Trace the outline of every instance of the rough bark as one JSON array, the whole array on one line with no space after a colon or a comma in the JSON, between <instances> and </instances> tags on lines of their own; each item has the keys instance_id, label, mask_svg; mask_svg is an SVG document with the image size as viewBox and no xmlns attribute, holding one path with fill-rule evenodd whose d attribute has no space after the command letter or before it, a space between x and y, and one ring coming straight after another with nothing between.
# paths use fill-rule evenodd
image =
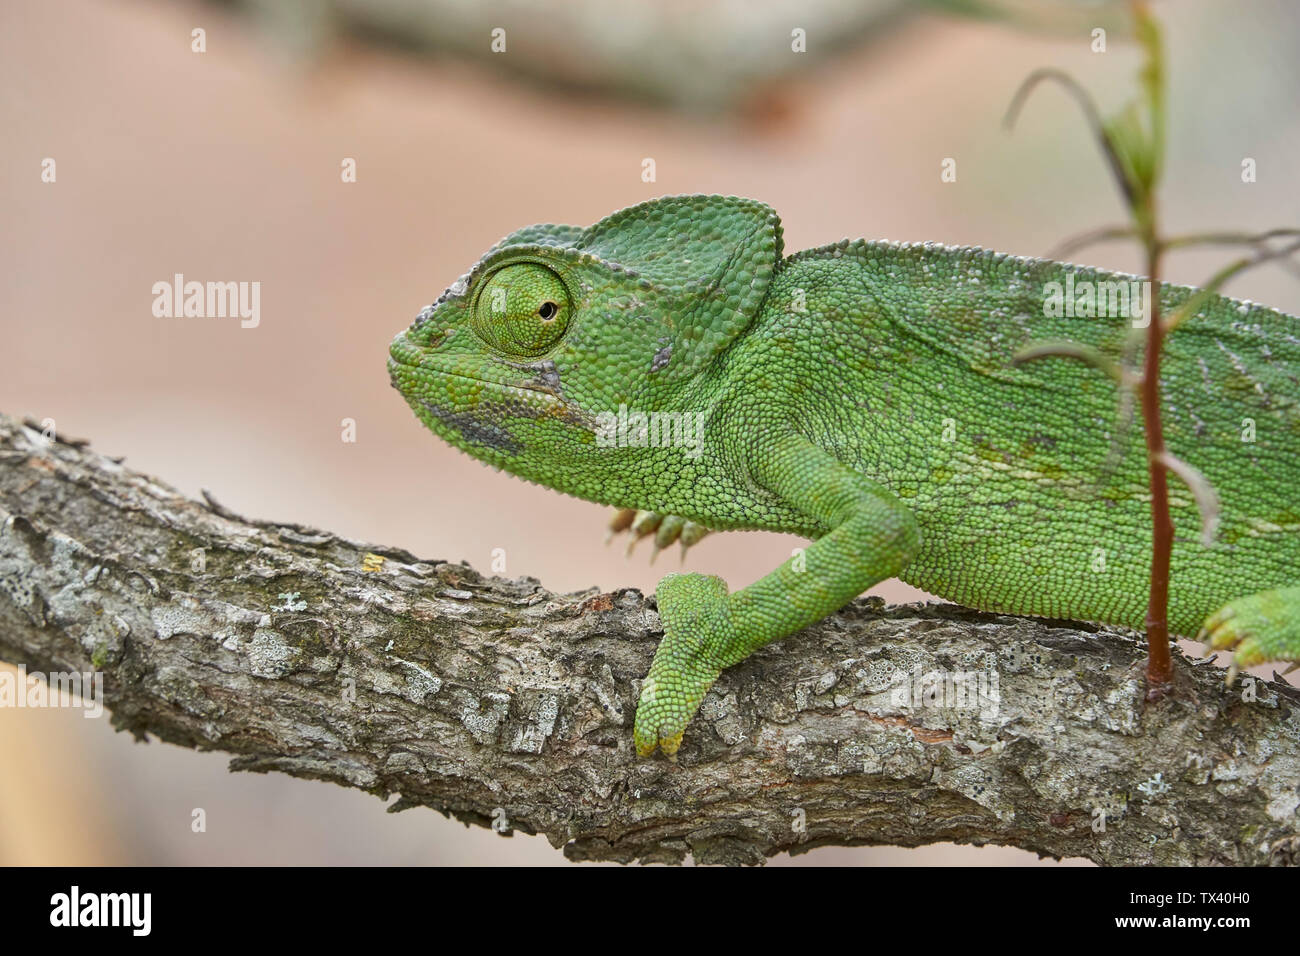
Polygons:
<instances>
[{"instance_id":1,"label":"rough bark","mask_svg":"<svg viewBox=\"0 0 1300 956\"><path fill-rule=\"evenodd\" d=\"M554 595L534 580L486 578L469 567L348 541L307 527L244 520L210 501L201 504L76 442L45 441L38 430L0 415L0 659L43 673L101 671L115 726L185 746L235 754L231 769L283 772L400 797L389 809L426 805L468 822L544 834L574 860L749 863L822 845L994 843L1110 864L1293 863L1299 850L1300 694L1284 683L1260 681L1225 689L1221 669L1176 657L1176 692L1154 704L1143 703L1143 645L1130 633L1096 626L985 614L949 605L886 606L870 598L755 655L723 676L692 724L678 761L636 759L630 738L636 697L660 633L654 603L634 589ZM926 674L954 682L929 693Z\"/></svg>"}]
</instances>

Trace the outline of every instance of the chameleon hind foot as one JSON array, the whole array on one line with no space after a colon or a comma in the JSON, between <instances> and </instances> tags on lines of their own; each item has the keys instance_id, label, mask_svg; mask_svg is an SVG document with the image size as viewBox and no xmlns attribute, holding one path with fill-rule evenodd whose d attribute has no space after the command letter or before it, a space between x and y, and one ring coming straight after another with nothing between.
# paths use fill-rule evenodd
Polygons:
<instances>
[{"instance_id":1,"label":"chameleon hind foot","mask_svg":"<svg viewBox=\"0 0 1300 956\"><path fill-rule=\"evenodd\" d=\"M1207 618L1197 638L1206 643L1209 651L1227 650L1232 652L1232 660L1226 680L1231 683L1241 669L1257 664L1275 661L1300 662L1300 587L1288 587L1257 593L1233 600Z\"/></svg>"},{"instance_id":2,"label":"chameleon hind foot","mask_svg":"<svg viewBox=\"0 0 1300 956\"><path fill-rule=\"evenodd\" d=\"M727 608L728 593L726 583L719 577L691 573L669 575L659 583L657 598L664 634L640 693L635 720L634 737L638 756L651 756L658 747L670 758L675 757L686 728L704 696L727 664L725 648L730 629Z\"/></svg>"},{"instance_id":3,"label":"chameleon hind foot","mask_svg":"<svg viewBox=\"0 0 1300 956\"><path fill-rule=\"evenodd\" d=\"M676 516L659 514L655 512L627 508L616 510L609 523L606 539L607 545L618 533L627 532L629 537L626 552L629 557L640 539L654 534L654 545L650 559L651 565L660 551L676 541L681 542L681 557L683 561L689 548L709 533L707 528L692 521Z\"/></svg>"}]
</instances>

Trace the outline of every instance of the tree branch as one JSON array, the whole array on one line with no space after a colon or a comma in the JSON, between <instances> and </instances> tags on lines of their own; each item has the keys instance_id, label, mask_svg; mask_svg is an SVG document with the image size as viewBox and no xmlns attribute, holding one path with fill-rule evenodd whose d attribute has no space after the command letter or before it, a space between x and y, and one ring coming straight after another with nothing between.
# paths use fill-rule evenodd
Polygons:
<instances>
[{"instance_id":1,"label":"tree branch","mask_svg":"<svg viewBox=\"0 0 1300 956\"><path fill-rule=\"evenodd\" d=\"M1280 682L1226 690L1219 669L1176 660L1176 690L1165 707L1143 708L1142 643L1127 631L985 614L949 605L886 607L865 599L725 673L690 727L678 762L636 759L630 735L636 695L661 632L653 602L634 590L553 595L533 579L487 579L465 565L421 560L399 549L359 545L310 528L244 520L212 503L198 503L77 443L44 441L37 430L0 415L0 658L43 673L101 671L115 726L184 746L235 753L232 769L283 772L400 797L389 809L426 805L467 822L542 833L574 859L749 863L822 845L994 843L1115 864L1292 863L1300 853L1297 691ZM929 671L947 682L927 691Z\"/></svg>"}]
</instances>

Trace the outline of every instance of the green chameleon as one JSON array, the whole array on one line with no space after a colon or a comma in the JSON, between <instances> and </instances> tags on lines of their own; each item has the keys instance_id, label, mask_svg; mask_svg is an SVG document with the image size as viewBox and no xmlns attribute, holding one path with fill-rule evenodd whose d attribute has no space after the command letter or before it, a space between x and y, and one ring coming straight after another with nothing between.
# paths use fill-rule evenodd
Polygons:
<instances>
[{"instance_id":1,"label":"green chameleon","mask_svg":"<svg viewBox=\"0 0 1300 956\"><path fill-rule=\"evenodd\" d=\"M718 576L671 574L656 591L664 635L640 694L634 734L639 754L676 753L688 722L720 672L763 646L829 615L871 586L893 576L952 601L986 610L1142 627L1147 603L1151 535L1146 454L1141 427L1125 428L1113 382L1088 364L1059 357L1013 365L1015 352L1050 339L1071 339L1119 361L1139 319L1088 314L1140 280L1065 264L933 244L845 241L783 257L780 218L760 201L718 196L665 197L625 209L589 227L536 224L504 238L390 344L390 379L428 429L495 468L577 497L641 512L662 545L690 529L762 529L802 535L815 541L759 581L733 594ZM1234 651L1234 667L1300 656L1300 319L1216 295L1167 340L1162 376L1168 449L1207 477L1222 498L1218 538L1204 546L1196 503L1180 483L1170 485L1175 527L1169 629ZM1158 293L1166 315L1195 290L1165 284Z\"/></svg>"}]
</instances>

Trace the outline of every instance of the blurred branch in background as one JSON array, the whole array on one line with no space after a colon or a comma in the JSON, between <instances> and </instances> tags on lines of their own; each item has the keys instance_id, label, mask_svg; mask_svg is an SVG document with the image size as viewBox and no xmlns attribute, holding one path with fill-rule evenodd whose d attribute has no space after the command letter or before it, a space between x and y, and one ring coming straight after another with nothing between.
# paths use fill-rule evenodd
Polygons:
<instances>
[{"instance_id":1,"label":"blurred branch in background","mask_svg":"<svg viewBox=\"0 0 1300 956\"><path fill-rule=\"evenodd\" d=\"M1003 21L1021 28L1064 35L1099 26L1122 36L1127 28L1121 0L910 0L713 0L659 0L653 3L566 0L221 0L251 13L275 47L292 59L313 60L345 38L391 43L421 55L450 55L483 62L529 83L655 103L691 114L737 113L755 119L782 112L793 105L780 91L785 79L824 64L828 53L848 54L922 12L954 13Z\"/></svg>"},{"instance_id":2,"label":"blurred branch in background","mask_svg":"<svg viewBox=\"0 0 1300 956\"><path fill-rule=\"evenodd\" d=\"M210 500L206 506L86 448L0 415L0 658L43 674L101 672L115 727L188 747L236 754L232 769L281 772L400 797L389 810L423 806L502 832L542 833L574 860L746 863L824 845L992 843L1113 864L1292 864L1300 857L1294 782L1300 775L1300 690L1248 677L1241 690L1224 689L1219 670L1177 658L1181 692L1159 709L1143 709L1142 645L1125 631L980 613L952 605L885 607L862 600L725 673L703 704L679 763L635 758L630 732L638 685L661 635L654 606L636 590L555 595L530 579L485 578L467 566L421 560L397 549L362 546L311 528L243 520Z\"/></svg>"}]
</instances>

